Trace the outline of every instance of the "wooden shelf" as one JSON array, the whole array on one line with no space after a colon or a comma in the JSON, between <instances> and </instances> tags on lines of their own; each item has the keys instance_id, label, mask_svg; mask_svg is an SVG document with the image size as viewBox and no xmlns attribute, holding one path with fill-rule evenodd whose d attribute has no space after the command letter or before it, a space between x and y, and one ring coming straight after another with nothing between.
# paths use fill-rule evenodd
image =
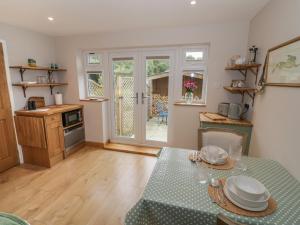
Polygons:
<instances>
[{"instance_id":1,"label":"wooden shelf","mask_svg":"<svg viewBox=\"0 0 300 225\"><path fill-rule=\"evenodd\" d=\"M22 66L10 66L10 68L15 69L29 70L33 70L48 71L59 71L63 72L68 70L65 69L54 69L46 67L38 67Z\"/></svg>"},{"instance_id":2,"label":"wooden shelf","mask_svg":"<svg viewBox=\"0 0 300 225\"><path fill-rule=\"evenodd\" d=\"M33 87L49 87L52 95L53 93L53 88L59 86L64 86L69 84L66 83L14 83L12 84L13 86L22 87L25 99L26 97L26 89L31 87L35 88Z\"/></svg>"},{"instance_id":3,"label":"wooden shelf","mask_svg":"<svg viewBox=\"0 0 300 225\"><path fill-rule=\"evenodd\" d=\"M251 92L255 92L256 90L256 88L245 87L239 88L225 86L224 89L232 93L236 93Z\"/></svg>"},{"instance_id":4,"label":"wooden shelf","mask_svg":"<svg viewBox=\"0 0 300 225\"><path fill-rule=\"evenodd\" d=\"M244 77L244 81L245 80L247 79L248 71L250 71L255 77L255 84L257 84L257 80L259 69L261 65L262 64L240 64L242 65L237 65L226 67L225 70L235 71L239 71Z\"/></svg>"},{"instance_id":5,"label":"wooden shelf","mask_svg":"<svg viewBox=\"0 0 300 225\"><path fill-rule=\"evenodd\" d=\"M34 67L18 65L14 65L16 66L10 66L11 69L19 69L20 74L21 78L21 81L24 81L24 76L23 78L24 73L26 70L41 71L47 71L48 75L48 78L50 81L52 73L55 72L64 72L68 70L64 69L60 69L62 68L56 69L54 69L46 67Z\"/></svg>"},{"instance_id":6,"label":"wooden shelf","mask_svg":"<svg viewBox=\"0 0 300 225\"><path fill-rule=\"evenodd\" d=\"M229 66L224 69L226 70L244 70L254 68L258 68L262 65L260 64L242 64L240 65Z\"/></svg>"},{"instance_id":7,"label":"wooden shelf","mask_svg":"<svg viewBox=\"0 0 300 225\"><path fill-rule=\"evenodd\" d=\"M244 87L240 88L230 87L225 86L224 88L225 90L230 92L234 94L238 94L242 95L242 102L244 102L244 97L246 93L252 100L252 106L254 103L254 101L257 89L256 88Z\"/></svg>"}]
</instances>

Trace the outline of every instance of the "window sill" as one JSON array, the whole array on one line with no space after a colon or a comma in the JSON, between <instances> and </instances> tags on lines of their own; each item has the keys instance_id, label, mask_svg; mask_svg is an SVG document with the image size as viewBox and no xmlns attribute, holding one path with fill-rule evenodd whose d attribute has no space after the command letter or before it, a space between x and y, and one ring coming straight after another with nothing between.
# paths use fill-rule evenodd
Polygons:
<instances>
[{"instance_id":1,"label":"window sill","mask_svg":"<svg viewBox=\"0 0 300 225\"><path fill-rule=\"evenodd\" d=\"M175 102L174 105L177 106L195 106L202 107L206 107L207 105L203 103L190 103L190 104L185 102L179 101L177 102Z\"/></svg>"},{"instance_id":2,"label":"window sill","mask_svg":"<svg viewBox=\"0 0 300 225\"><path fill-rule=\"evenodd\" d=\"M80 99L80 101L89 102L104 102L110 100L107 98L102 97L104 98L88 98Z\"/></svg>"}]
</instances>

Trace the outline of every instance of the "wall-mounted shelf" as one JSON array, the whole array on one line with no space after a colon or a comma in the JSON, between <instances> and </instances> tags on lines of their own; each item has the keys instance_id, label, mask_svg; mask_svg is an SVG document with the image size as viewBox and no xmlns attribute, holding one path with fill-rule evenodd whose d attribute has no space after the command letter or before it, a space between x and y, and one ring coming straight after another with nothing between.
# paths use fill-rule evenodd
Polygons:
<instances>
[{"instance_id":1,"label":"wall-mounted shelf","mask_svg":"<svg viewBox=\"0 0 300 225\"><path fill-rule=\"evenodd\" d=\"M26 70L41 71L47 71L49 81L53 72L65 72L68 70L64 69L53 69L46 67L37 67L21 66L17 65L15 66L10 66L11 69L19 69L19 70L21 77L21 81L24 81L24 76L23 78L24 73Z\"/></svg>"},{"instance_id":2,"label":"wall-mounted shelf","mask_svg":"<svg viewBox=\"0 0 300 225\"><path fill-rule=\"evenodd\" d=\"M238 65L230 66L226 67L225 70L238 71L244 76L245 80L247 79L248 71L252 72L252 73L255 77L255 85L257 82L257 80L259 69L261 65L262 64L240 64L242 65Z\"/></svg>"},{"instance_id":3,"label":"wall-mounted shelf","mask_svg":"<svg viewBox=\"0 0 300 225\"><path fill-rule=\"evenodd\" d=\"M14 65L16 66L10 66L11 69L19 69L20 77L21 75L21 80L22 82L11 84L14 86L22 87L25 99L26 97L26 89L30 87L49 87L50 89L51 94L53 94L53 89L54 87L67 85L67 83L27 83L22 81L24 81L24 76L23 76L26 70L37 71L47 71L48 77L48 81L52 80L51 77L54 71L55 72L65 72L68 70L64 69L54 69L46 67L34 67L18 65Z\"/></svg>"},{"instance_id":4,"label":"wall-mounted shelf","mask_svg":"<svg viewBox=\"0 0 300 225\"><path fill-rule=\"evenodd\" d=\"M242 64L240 65L235 65L226 67L225 70L232 71L239 71L244 77L244 81L248 80L247 79L248 71L250 71L255 77L255 86L256 86L258 78L259 69L261 65L262 64ZM256 88L244 87L239 88L237 87L224 87L225 90L230 92L231 93L236 94L240 94L242 97L242 101L244 104L244 99L246 93L251 99L252 101L252 106L254 105L254 101L257 89Z\"/></svg>"},{"instance_id":5,"label":"wall-mounted shelf","mask_svg":"<svg viewBox=\"0 0 300 225\"><path fill-rule=\"evenodd\" d=\"M69 84L66 83L14 83L11 85L15 86L22 87L25 99L26 97L26 90L27 88L42 87L49 87L52 95L53 93L53 88L59 86L64 86Z\"/></svg>"},{"instance_id":6,"label":"wall-mounted shelf","mask_svg":"<svg viewBox=\"0 0 300 225\"><path fill-rule=\"evenodd\" d=\"M244 87L239 88L237 87L238 88L233 87L229 87L225 86L224 88L227 92L228 91L233 94L238 94L242 95L242 102L244 102L244 97L246 93L252 100L252 106L254 103L254 101L257 89L256 88Z\"/></svg>"}]
</instances>

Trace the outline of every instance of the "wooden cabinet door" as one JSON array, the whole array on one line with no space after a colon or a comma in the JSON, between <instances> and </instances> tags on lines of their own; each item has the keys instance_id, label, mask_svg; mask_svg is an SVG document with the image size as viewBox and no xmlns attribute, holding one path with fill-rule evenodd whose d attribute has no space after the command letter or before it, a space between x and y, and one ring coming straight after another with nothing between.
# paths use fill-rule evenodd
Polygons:
<instances>
[{"instance_id":1,"label":"wooden cabinet door","mask_svg":"<svg viewBox=\"0 0 300 225\"><path fill-rule=\"evenodd\" d=\"M50 159L58 155L59 156L63 156L64 146L64 137L63 128L61 123L60 121L58 122L53 122L46 125L46 129L47 143L49 155Z\"/></svg>"},{"instance_id":2,"label":"wooden cabinet door","mask_svg":"<svg viewBox=\"0 0 300 225\"><path fill-rule=\"evenodd\" d=\"M6 76L3 48L2 43L0 43L0 172L10 168L18 164L19 160L18 159L16 139L13 122L13 120L9 95Z\"/></svg>"}]
</instances>

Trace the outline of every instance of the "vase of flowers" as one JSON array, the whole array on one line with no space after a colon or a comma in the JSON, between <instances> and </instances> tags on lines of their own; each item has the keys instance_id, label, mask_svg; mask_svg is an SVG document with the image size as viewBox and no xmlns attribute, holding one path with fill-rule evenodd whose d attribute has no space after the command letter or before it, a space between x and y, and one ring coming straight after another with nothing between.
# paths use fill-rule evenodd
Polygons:
<instances>
[{"instance_id":1,"label":"vase of flowers","mask_svg":"<svg viewBox=\"0 0 300 225\"><path fill-rule=\"evenodd\" d=\"M196 88L197 90L197 86L195 82L191 80L188 80L184 82L184 86L186 90L185 96L185 100L187 104L192 104L193 100L193 95L194 95L193 93Z\"/></svg>"}]
</instances>

